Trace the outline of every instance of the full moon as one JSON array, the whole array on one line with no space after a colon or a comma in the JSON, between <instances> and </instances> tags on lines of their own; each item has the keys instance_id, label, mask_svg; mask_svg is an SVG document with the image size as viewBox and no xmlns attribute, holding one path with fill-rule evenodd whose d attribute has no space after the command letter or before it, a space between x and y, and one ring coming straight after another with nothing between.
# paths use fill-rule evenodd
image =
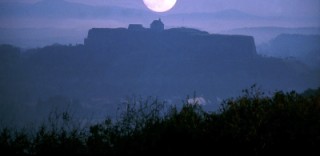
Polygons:
<instances>
[{"instance_id":1,"label":"full moon","mask_svg":"<svg viewBox=\"0 0 320 156\"><path fill-rule=\"evenodd\" d=\"M176 3L177 0L143 0L145 5L151 10L155 12L164 12L168 11L174 7Z\"/></svg>"}]
</instances>

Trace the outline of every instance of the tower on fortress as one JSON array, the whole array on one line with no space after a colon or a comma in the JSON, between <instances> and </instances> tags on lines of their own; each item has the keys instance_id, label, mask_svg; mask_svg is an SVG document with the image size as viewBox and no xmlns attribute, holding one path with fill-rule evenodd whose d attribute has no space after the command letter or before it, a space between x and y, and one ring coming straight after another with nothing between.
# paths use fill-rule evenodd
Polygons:
<instances>
[{"instance_id":1,"label":"tower on fortress","mask_svg":"<svg viewBox=\"0 0 320 156\"><path fill-rule=\"evenodd\" d=\"M159 20L154 20L150 25L150 29L153 31L163 31L164 29L164 25L159 17Z\"/></svg>"}]
</instances>

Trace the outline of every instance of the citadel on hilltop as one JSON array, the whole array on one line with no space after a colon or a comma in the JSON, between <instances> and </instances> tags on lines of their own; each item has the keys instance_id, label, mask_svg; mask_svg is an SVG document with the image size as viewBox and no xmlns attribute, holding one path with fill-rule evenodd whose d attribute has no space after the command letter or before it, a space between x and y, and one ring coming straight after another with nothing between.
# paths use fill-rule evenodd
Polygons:
<instances>
[{"instance_id":1,"label":"citadel on hilltop","mask_svg":"<svg viewBox=\"0 0 320 156\"><path fill-rule=\"evenodd\" d=\"M163 31L164 29L164 25L161 20L160 18L159 20L155 20L151 23L150 28L151 30L156 31Z\"/></svg>"},{"instance_id":2,"label":"citadel on hilltop","mask_svg":"<svg viewBox=\"0 0 320 156\"><path fill-rule=\"evenodd\" d=\"M130 52L145 53L163 53L161 54L170 53L178 53L183 52L186 57L189 53L191 58L195 55L207 58L220 57L226 57L234 59L245 58L251 58L256 56L256 49L253 37L252 36L234 35L223 35L213 34L195 29L189 28L178 28L164 29L164 23L159 19L154 21L150 24L150 28L146 28L139 24L129 24L128 28L93 28L89 30L87 38L84 41L84 45L92 51L97 52L101 52L108 51L108 53L120 53L130 51Z\"/></svg>"},{"instance_id":3,"label":"citadel on hilltop","mask_svg":"<svg viewBox=\"0 0 320 156\"><path fill-rule=\"evenodd\" d=\"M164 31L164 25L160 18L158 19L160 20L154 20L150 25L150 29L148 30L154 31ZM129 24L128 29L128 30L135 31L142 31L147 30L149 29L145 28L141 25L143 24Z\"/></svg>"}]
</instances>

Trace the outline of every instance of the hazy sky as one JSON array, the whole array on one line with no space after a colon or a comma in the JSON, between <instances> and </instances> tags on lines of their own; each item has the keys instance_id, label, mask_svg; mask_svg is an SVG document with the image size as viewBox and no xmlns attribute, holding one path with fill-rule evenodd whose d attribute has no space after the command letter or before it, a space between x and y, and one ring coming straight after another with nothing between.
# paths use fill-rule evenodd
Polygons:
<instances>
[{"instance_id":1,"label":"hazy sky","mask_svg":"<svg viewBox=\"0 0 320 156\"><path fill-rule=\"evenodd\" d=\"M277 15L300 16L316 16L320 14L320 0L177 0L177 4L175 8L170 12L213 12L226 9L235 9L254 14L261 15ZM99 6L118 6L134 8L142 9L146 9L144 5L142 0L65 0L67 1ZM41 0L1 0L1 2L18 2L35 3Z\"/></svg>"},{"instance_id":2,"label":"hazy sky","mask_svg":"<svg viewBox=\"0 0 320 156\"><path fill-rule=\"evenodd\" d=\"M254 14L261 15L281 15L304 16L314 16L320 14L320 0L177 0L177 6L171 12L213 12L226 9L235 9ZM118 5L128 7L140 8L144 7L142 1L143 0L68 0L71 1L80 2L88 4L101 5Z\"/></svg>"},{"instance_id":3,"label":"hazy sky","mask_svg":"<svg viewBox=\"0 0 320 156\"><path fill-rule=\"evenodd\" d=\"M0 38L0 42L5 41L9 38L14 41L14 37L23 37L20 32L12 31L14 35L6 34L7 30L1 31L1 29L36 28L72 29L72 31L76 30L80 32L73 32L70 38L76 38L81 41L86 34L88 29L95 27L125 27L131 23L140 23L147 27L151 21L160 17L165 23L166 28L183 26L196 28L214 33L235 28L250 27L272 26L281 27L320 27L320 0L177 0L177 4L173 9L166 13L155 13L147 9L144 5L143 0L65 0L65 1L85 4L91 7L89 13L76 7L69 10L59 6L53 9L43 7L30 14L30 7L29 14L17 9L17 14L12 6L18 5L19 3L34 4L42 0L0 0ZM123 8L119 10L112 10L113 6ZM132 9L137 10L137 14L133 15ZM55 2L64 0L45 0ZM57 35L56 32L48 35ZM12 8L5 8L10 5ZM74 14L70 17L70 12ZM40 35L46 33L38 33ZM65 36L65 33L60 34ZM7 36L6 38L1 36Z\"/></svg>"},{"instance_id":4,"label":"hazy sky","mask_svg":"<svg viewBox=\"0 0 320 156\"><path fill-rule=\"evenodd\" d=\"M318 26L320 25L320 0L177 0L176 6L166 14L187 13L212 12L216 12L224 10L236 10L253 15L267 17L279 17L302 18L306 18L313 19L313 25ZM128 8L132 8L145 11L149 10L144 6L143 0L64 0L69 2L73 2L96 6L118 6ZM12 3L20 2L29 3L36 3L42 0L0 0L0 4L9 2ZM57 0L46 0L49 1L59 1ZM151 11L148 12L152 13Z\"/></svg>"}]
</instances>

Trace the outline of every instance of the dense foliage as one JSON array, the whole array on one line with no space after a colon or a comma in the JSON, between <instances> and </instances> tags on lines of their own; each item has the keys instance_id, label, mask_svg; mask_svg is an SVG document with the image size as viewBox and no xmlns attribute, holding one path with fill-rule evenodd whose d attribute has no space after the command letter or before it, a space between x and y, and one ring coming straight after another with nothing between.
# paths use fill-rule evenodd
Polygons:
<instances>
[{"instance_id":1,"label":"dense foliage","mask_svg":"<svg viewBox=\"0 0 320 156\"><path fill-rule=\"evenodd\" d=\"M182 154L199 154L206 153L228 155L239 155L243 154L252 155L293 154L316 155L320 154L320 96L319 89L315 91L309 90L305 94L277 92L271 96L265 96L261 92L253 90L244 90L244 95L234 99L225 100L218 112L206 112L198 104L185 102L181 108L175 107L166 107L165 103L151 98L146 100L136 99L129 101L119 119L115 120L106 119L104 123L95 124L83 129L72 124L72 119L68 113L57 114L54 118L50 118L50 124L45 124L32 132L25 130L2 129L0 135L0 150L7 153L46 154L71 154L107 154L111 155L126 154L167 154L171 153Z\"/></svg>"}]
</instances>

